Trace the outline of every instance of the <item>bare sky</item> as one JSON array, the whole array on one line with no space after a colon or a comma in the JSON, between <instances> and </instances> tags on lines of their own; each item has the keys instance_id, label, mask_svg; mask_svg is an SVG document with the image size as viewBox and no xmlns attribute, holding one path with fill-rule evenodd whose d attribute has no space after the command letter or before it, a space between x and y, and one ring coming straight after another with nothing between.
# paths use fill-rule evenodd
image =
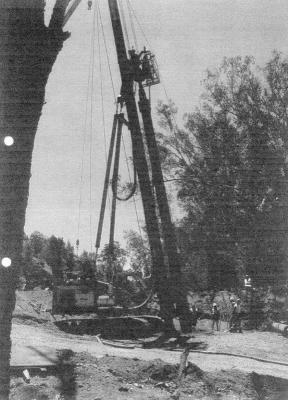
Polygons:
<instances>
[{"instance_id":1,"label":"bare sky","mask_svg":"<svg viewBox=\"0 0 288 400\"><path fill-rule=\"evenodd\" d=\"M103 39L100 34L100 54L98 49L97 17L95 21L93 89L92 95L92 78L90 65L94 9L97 2L93 0L93 10L87 11L87 1L83 0L66 27L71 33L56 61L46 89L46 102L39 125L34 148L29 201L26 219L25 232L29 234L36 229L46 235L60 236L74 244L80 238L80 247L89 250L94 247L105 168L105 153L103 121L101 106L101 69L106 141L108 145L115 106ZM166 92L179 108L179 121L184 113L191 111L198 103L202 91L201 84L207 68L217 67L224 56L253 55L259 65L264 65L275 48L288 55L288 0L130 0L146 37L133 18L139 50L145 45L155 53L160 67L162 84L152 89L152 104L156 105L158 99L166 101ZM99 0L101 13L116 94L118 94L120 86L107 0ZM134 206L132 201L119 205L116 226L116 240L123 241L123 231L137 228ZM102 243L107 242L109 220L107 217ZM138 197L136 205L143 225L143 219L141 203ZM55 0L47 0L47 19ZM125 145L129 156L130 152L129 136L126 132ZM127 29L132 33L128 12L126 12ZM127 0L120 0L126 10ZM132 34L130 34L131 45L135 45ZM123 166L122 175L128 175ZM81 184L81 171L82 159L83 163ZM80 194L82 203L79 209ZM86 86L90 75L89 87ZM92 184L90 193L90 179Z\"/></svg>"}]
</instances>

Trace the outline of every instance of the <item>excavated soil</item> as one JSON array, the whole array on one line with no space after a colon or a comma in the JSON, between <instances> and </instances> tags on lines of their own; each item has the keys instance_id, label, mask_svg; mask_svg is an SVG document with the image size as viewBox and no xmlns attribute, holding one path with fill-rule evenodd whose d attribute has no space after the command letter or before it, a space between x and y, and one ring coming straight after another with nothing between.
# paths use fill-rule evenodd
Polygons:
<instances>
[{"instance_id":1,"label":"excavated soil","mask_svg":"<svg viewBox=\"0 0 288 400\"><path fill-rule=\"evenodd\" d=\"M29 291L16 291L16 303L15 308L13 314L13 319L24 320L33 320L39 323L48 321L52 320L50 313L52 306L52 292L49 290L36 289Z\"/></svg>"},{"instance_id":2,"label":"excavated soil","mask_svg":"<svg viewBox=\"0 0 288 400\"><path fill-rule=\"evenodd\" d=\"M275 400L286 400L288 396L288 381L283 379L260 375L254 372L246 374L237 370L229 371L205 372L193 364L189 363L179 384L178 379L179 366L167 363L159 359L151 361L108 356L97 359L86 353L73 354L72 352L64 352L59 359L59 364L48 376L44 376L39 373L32 375L30 383L25 383L22 377L17 376L12 377L11 392L10 400L69 400L103 400L132 399L138 400L175 399L184 400L213 399L244 400L248 399Z\"/></svg>"}]
</instances>

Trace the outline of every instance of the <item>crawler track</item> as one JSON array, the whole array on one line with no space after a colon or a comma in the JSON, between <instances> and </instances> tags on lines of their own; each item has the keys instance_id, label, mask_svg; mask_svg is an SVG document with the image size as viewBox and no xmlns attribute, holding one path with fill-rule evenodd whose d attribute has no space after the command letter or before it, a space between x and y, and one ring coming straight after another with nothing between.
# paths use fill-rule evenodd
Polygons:
<instances>
[{"instance_id":1,"label":"crawler track","mask_svg":"<svg viewBox=\"0 0 288 400\"><path fill-rule=\"evenodd\" d=\"M163 330L163 321L160 317L145 315L135 316L104 317L86 318L79 318L63 319L55 322L55 325L64 332L80 335L88 334L89 335L101 335L101 337L109 339L128 339L148 337Z\"/></svg>"}]
</instances>

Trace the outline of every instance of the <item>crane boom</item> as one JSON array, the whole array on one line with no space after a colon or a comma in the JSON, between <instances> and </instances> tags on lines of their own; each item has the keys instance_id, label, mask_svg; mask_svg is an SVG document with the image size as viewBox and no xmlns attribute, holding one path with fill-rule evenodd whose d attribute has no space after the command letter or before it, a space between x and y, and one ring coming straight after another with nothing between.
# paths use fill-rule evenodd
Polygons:
<instances>
[{"instance_id":1,"label":"crane boom","mask_svg":"<svg viewBox=\"0 0 288 400\"><path fill-rule=\"evenodd\" d=\"M134 49L130 49L127 54L117 0L108 0L118 60L122 82L121 92L122 104L126 106L133 149L133 157L138 177L142 199L146 225L152 259L152 276L154 280L155 288L160 301L161 313L165 320L167 330L173 329L172 319L176 312L180 317L182 330L187 332L190 328L189 317L189 310L186 297L181 280L181 261L177 249L177 242L171 218L161 167L160 159L151 114L150 104L144 89L145 81L148 86L157 83L157 74L152 75L151 64L153 60L151 53L144 50L138 55ZM138 82L139 94L139 108L142 115L144 130L148 147L148 155L145 149L143 136L141 131L137 105L135 98L134 83ZM168 266L165 262L164 252L168 255ZM161 228L163 232L164 246L161 241ZM150 177L148 165L150 165L152 176L152 182ZM159 222L158 213L160 217Z\"/></svg>"},{"instance_id":2,"label":"crane boom","mask_svg":"<svg viewBox=\"0 0 288 400\"><path fill-rule=\"evenodd\" d=\"M64 27L75 11L81 2L83 0L74 0L74 1L71 5L67 11L67 12L64 17L64 22L63 20L62 28Z\"/></svg>"}]
</instances>

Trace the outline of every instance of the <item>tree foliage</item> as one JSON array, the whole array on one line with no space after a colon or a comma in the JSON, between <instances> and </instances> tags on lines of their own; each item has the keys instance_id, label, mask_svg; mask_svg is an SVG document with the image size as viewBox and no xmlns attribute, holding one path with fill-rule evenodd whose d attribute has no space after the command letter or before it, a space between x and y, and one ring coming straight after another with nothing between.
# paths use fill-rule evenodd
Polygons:
<instances>
[{"instance_id":1,"label":"tree foliage","mask_svg":"<svg viewBox=\"0 0 288 400\"><path fill-rule=\"evenodd\" d=\"M160 124L165 133L159 133L159 142L167 179L173 179L176 183L179 202L186 213L180 224L186 233L186 250L190 248L190 256L204 250L210 288L232 287L239 284L245 272L250 274L255 284L262 285L269 284L276 285L286 277L285 270L287 262L287 169L288 163L287 152L288 60L278 53L274 53L272 58L263 69L257 68L252 57L225 58L220 68L213 72L208 70L201 107L194 112L186 115L183 130L175 126L174 118L177 111L174 106L160 103L158 109Z\"/></svg>"},{"instance_id":2,"label":"tree foliage","mask_svg":"<svg viewBox=\"0 0 288 400\"><path fill-rule=\"evenodd\" d=\"M151 271L151 258L150 251L147 238L132 230L125 232L124 237L127 243L126 248L129 258L129 266L131 270L140 276L143 277L150 275Z\"/></svg>"},{"instance_id":3,"label":"tree foliage","mask_svg":"<svg viewBox=\"0 0 288 400\"><path fill-rule=\"evenodd\" d=\"M53 278L54 276L55 283L60 282L63 278L63 273L66 266L65 259L65 244L63 238L58 238L53 235L48 239L44 252L44 257L47 263L51 266L52 270Z\"/></svg>"},{"instance_id":4,"label":"tree foliage","mask_svg":"<svg viewBox=\"0 0 288 400\"><path fill-rule=\"evenodd\" d=\"M100 275L108 282L112 282L114 278L117 274L122 272L127 259L126 257L127 255L126 251L122 248L118 242L114 242L114 246L111 248L109 244L104 245L102 250L97 261L97 270Z\"/></svg>"},{"instance_id":5,"label":"tree foliage","mask_svg":"<svg viewBox=\"0 0 288 400\"><path fill-rule=\"evenodd\" d=\"M35 231L30 236L25 236L23 245L22 260L23 260L22 273L26 280L26 289L32 289L37 286L44 287L50 287L52 284L52 277L57 280L61 280L65 271L73 271L76 267L77 262L73 247L69 242L65 243L63 238L58 238L53 235L49 238L44 236L41 232Z\"/></svg>"},{"instance_id":6,"label":"tree foliage","mask_svg":"<svg viewBox=\"0 0 288 400\"><path fill-rule=\"evenodd\" d=\"M41 254L44 248L46 239L44 235L41 233L37 231L34 231L30 236L29 241L29 245L33 254L35 257L39 257Z\"/></svg>"}]
</instances>

